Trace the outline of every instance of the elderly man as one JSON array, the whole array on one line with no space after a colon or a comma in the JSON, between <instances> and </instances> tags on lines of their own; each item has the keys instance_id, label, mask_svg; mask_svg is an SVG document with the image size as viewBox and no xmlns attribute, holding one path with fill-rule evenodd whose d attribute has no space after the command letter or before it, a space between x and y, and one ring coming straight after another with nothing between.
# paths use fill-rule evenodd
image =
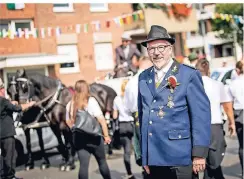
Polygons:
<instances>
[{"instance_id":1,"label":"elderly man","mask_svg":"<svg viewBox=\"0 0 244 179\"><path fill-rule=\"evenodd\" d=\"M1 78L0 79L1 92L0 95L0 128L1 126L0 133L0 139L1 155L3 159L3 165L1 165L1 178L4 179L21 179L16 177L15 176L15 165L16 161L15 148L15 140L14 136L16 133L15 134L15 129L13 121L13 112L19 112L23 110L30 108L33 104L34 106L35 102L31 102L27 104L17 105L17 101L12 101L12 102L5 98L4 90Z\"/></svg>"},{"instance_id":2,"label":"elderly man","mask_svg":"<svg viewBox=\"0 0 244 179\"><path fill-rule=\"evenodd\" d=\"M146 40L141 44L146 47L153 66L140 74L139 78L138 107L141 137L142 159L142 164L150 179L185 179L198 178L198 172L205 170L206 159L210 143L211 115L209 99L205 93L200 72L194 68L179 63L174 59L172 59L173 44L175 43L175 39L171 38L164 27L153 25Z\"/></svg>"},{"instance_id":3,"label":"elderly man","mask_svg":"<svg viewBox=\"0 0 244 179\"><path fill-rule=\"evenodd\" d=\"M123 69L124 73L124 76L127 76L127 72L130 71L131 71L134 73L138 72L137 71L137 68L133 62L134 58L135 57L139 58L141 55L141 54L137 48L136 45L132 44L131 43L131 37L127 34L123 34L122 39L122 44L118 47L116 49L116 68L119 69Z\"/></svg>"}]
</instances>

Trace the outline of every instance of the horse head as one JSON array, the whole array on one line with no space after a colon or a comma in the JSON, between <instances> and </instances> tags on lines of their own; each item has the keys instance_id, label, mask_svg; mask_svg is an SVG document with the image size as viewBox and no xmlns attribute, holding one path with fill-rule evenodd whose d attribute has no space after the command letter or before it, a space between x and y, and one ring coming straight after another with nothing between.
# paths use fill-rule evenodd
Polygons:
<instances>
[{"instance_id":1,"label":"horse head","mask_svg":"<svg viewBox=\"0 0 244 179\"><path fill-rule=\"evenodd\" d=\"M17 85L16 77L15 76L11 76L13 77L10 77L8 81L10 81L8 84L7 89L7 93L11 98L11 100L16 101L18 101L18 98Z\"/></svg>"},{"instance_id":2,"label":"horse head","mask_svg":"<svg viewBox=\"0 0 244 179\"><path fill-rule=\"evenodd\" d=\"M21 104L29 102L30 100L33 96L33 91L34 87L32 83L28 77L25 70L23 69L19 70L18 69L14 78L16 79L14 81L12 80L12 88L14 88L13 86L15 86L16 91L16 95L14 95L18 97L18 100L20 104ZM14 92L11 93L14 94ZM13 89L12 91L14 91Z\"/></svg>"}]
</instances>

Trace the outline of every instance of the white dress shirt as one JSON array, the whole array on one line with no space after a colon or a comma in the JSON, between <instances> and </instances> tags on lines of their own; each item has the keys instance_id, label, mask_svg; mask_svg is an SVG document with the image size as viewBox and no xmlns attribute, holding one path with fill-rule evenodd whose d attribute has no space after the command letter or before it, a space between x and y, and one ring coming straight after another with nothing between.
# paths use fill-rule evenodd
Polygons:
<instances>
[{"instance_id":1,"label":"white dress shirt","mask_svg":"<svg viewBox=\"0 0 244 179\"><path fill-rule=\"evenodd\" d=\"M89 97L88 102L87 108L84 109L90 114L90 115L94 117L98 117L102 115L103 115L103 114L99 105L97 101L94 97ZM69 120L69 114L71 101L67 104L66 109L66 120Z\"/></svg>"},{"instance_id":2,"label":"white dress shirt","mask_svg":"<svg viewBox=\"0 0 244 179\"><path fill-rule=\"evenodd\" d=\"M139 69L137 74L130 79L126 86L125 92L124 95L124 106L126 111L131 114L138 111L137 96L138 98L138 87L139 77L140 73L144 71L144 70Z\"/></svg>"},{"instance_id":3,"label":"white dress shirt","mask_svg":"<svg viewBox=\"0 0 244 179\"><path fill-rule=\"evenodd\" d=\"M123 50L125 57L125 59L127 59L129 54L129 45L127 45Z\"/></svg>"},{"instance_id":4,"label":"white dress shirt","mask_svg":"<svg viewBox=\"0 0 244 179\"><path fill-rule=\"evenodd\" d=\"M221 107L221 103L230 102L231 102L231 99L230 99L226 90L223 84L223 83L220 82L212 79L207 76L204 76L202 77L205 91L209 99L211 108L211 124L221 124L223 123Z\"/></svg>"},{"instance_id":5,"label":"white dress shirt","mask_svg":"<svg viewBox=\"0 0 244 179\"><path fill-rule=\"evenodd\" d=\"M234 102L233 106L235 110L240 110L244 109L244 75L241 75L239 76L229 84L229 93L232 98L232 99Z\"/></svg>"},{"instance_id":6,"label":"white dress shirt","mask_svg":"<svg viewBox=\"0 0 244 179\"><path fill-rule=\"evenodd\" d=\"M119 122L129 122L134 121L134 119L128 112L125 108L124 99L124 97L120 96L116 96L114 100L114 102L113 109L118 111L119 112L119 116L118 118Z\"/></svg>"},{"instance_id":7,"label":"white dress shirt","mask_svg":"<svg viewBox=\"0 0 244 179\"><path fill-rule=\"evenodd\" d=\"M174 59L170 59L169 63L163 68L159 70L154 67L155 76L155 80L156 84L157 82L161 82L164 78L164 77L172 65L174 61L172 60Z\"/></svg>"}]
</instances>

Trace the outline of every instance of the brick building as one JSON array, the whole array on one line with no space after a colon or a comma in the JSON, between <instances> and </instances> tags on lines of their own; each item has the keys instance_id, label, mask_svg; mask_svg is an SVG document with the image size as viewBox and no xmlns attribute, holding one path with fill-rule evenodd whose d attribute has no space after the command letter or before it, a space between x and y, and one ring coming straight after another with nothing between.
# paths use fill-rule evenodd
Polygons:
<instances>
[{"instance_id":1,"label":"brick building","mask_svg":"<svg viewBox=\"0 0 244 179\"><path fill-rule=\"evenodd\" d=\"M96 77L104 75L113 69L115 56L114 50L121 42L121 36L124 30L120 27L117 27L112 21L109 29L104 25L107 20L125 14L132 13L132 9L131 4L108 4L104 3L94 4L77 4L67 3L65 4L25 4L23 9L15 10L10 10L6 4L0 4L0 32L4 28L16 31L20 28L29 30L34 32L34 28L53 28L60 27L62 32L59 36L53 35L48 36L46 32L45 38L40 38L40 32L36 39L31 34L27 40L25 37L17 38L0 38L0 75L7 84L8 77L12 74L19 68L23 68L27 69L29 73L37 71L41 73L61 79L66 85L74 85L75 81L79 79L85 79L91 83ZM85 24L93 21L101 21L101 29L97 32L90 24L87 33L84 32L82 26L79 34L76 33L76 24ZM56 31L50 31L51 34Z\"/></svg>"}]
</instances>

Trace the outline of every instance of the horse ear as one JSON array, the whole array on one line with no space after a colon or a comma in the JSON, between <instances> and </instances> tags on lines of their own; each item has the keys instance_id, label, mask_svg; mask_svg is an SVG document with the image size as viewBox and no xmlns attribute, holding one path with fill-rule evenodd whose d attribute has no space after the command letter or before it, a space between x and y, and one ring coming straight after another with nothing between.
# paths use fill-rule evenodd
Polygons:
<instances>
[{"instance_id":1,"label":"horse ear","mask_svg":"<svg viewBox=\"0 0 244 179\"><path fill-rule=\"evenodd\" d=\"M26 77L26 73L25 69L18 69L16 73L16 76L19 77Z\"/></svg>"}]
</instances>

